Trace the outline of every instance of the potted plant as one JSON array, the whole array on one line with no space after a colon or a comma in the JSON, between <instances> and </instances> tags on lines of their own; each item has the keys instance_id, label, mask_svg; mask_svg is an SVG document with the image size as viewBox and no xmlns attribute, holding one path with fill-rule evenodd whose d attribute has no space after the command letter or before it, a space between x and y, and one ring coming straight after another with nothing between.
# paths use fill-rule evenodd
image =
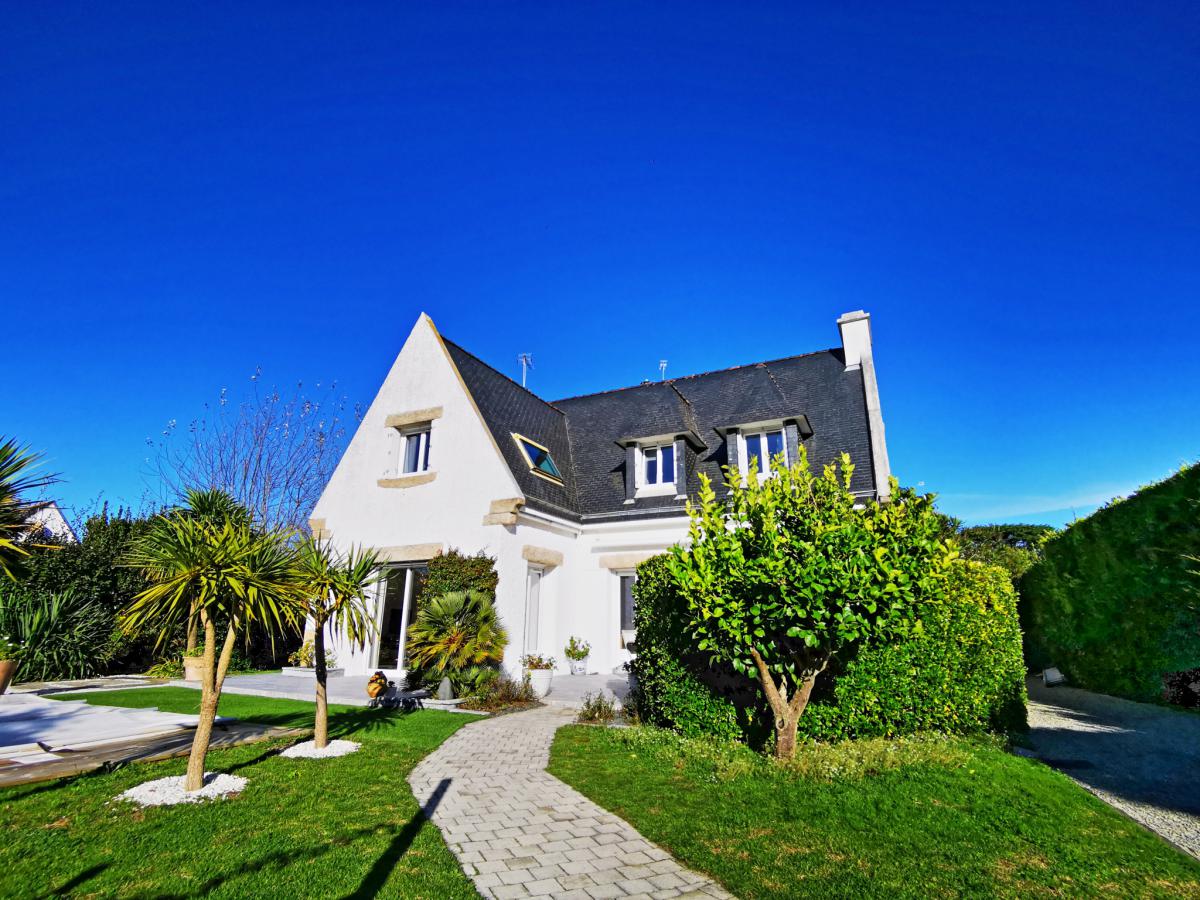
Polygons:
<instances>
[{"instance_id":1,"label":"potted plant","mask_svg":"<svg viewBox=\"0 0 1200 900\"><path fill-rule=\"evenodd\" d=\"M0 635L0 694L4 694L13 678L19 663L21 645L4 635Z\"/></svg>"},{"instance_id":2,"label":"potted plant","mask_svg":"<svg viewBox=\"0 0 1200 900\"><path fill-rule=\"evenodd\" d=\"M283 675L308 677L314 675L316 664L316 651L314 641L310 639L305 641L298 650L289 655L288 660L289 666L283 667L281 671ZM336 655L331 650L325 649L324 654L327 677L341 677L345 671L336 667Z\"/></svg>"},{"instance_id":3,"label":"potted plant","mask_svg":"<svg viewBox=\"0 0 1200 900\"><path fill-rule=\"evenodd\" d=\"M183 654L183 672L184 680L190 682L201 682L204 670L204 644L199 644L191 650L185 650Z\"/></svg>"},{"instance_id":4,"label":"potted plant","mask_svg":"<svg viewBox=\"0 0 1200 900\"><path fill-rule=\"evenodd\" d=\"M547 696L550 691L555 661L553 657L545 657L539 654L526 654L522 659L522 665L532 690L539 699Z\"/></svg>"},{"instance_id":5,"label":"potted plant","mask_svg":"<svg viewBox=\"0 0 1200 900\"><path fill-rule=\"evenodd\" d=\"M571 675L583 675L587 673L587 661L590 654L590 644L582 639L572 635L563 651L569 662Z\"/></svg>"}]
</instances>

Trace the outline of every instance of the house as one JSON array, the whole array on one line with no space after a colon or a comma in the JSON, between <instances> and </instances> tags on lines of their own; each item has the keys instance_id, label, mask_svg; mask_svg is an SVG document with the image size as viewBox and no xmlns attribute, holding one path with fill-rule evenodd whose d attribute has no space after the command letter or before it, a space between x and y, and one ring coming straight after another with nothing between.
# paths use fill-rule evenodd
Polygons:
<instances>
[{"instance_id":1,"label":"house","mask_svg":"<svg viewBox=\"0 0 1200 900\"><path fill-rule=\"evenodd\" d=\"M330 635L330 645L347 674L402 670L405 635L421 592L427 560L452 548L495 557L499 580L496 607L510 634L505 666L515 670L524 653L552 655L565 670L562 649L572 634L591 643L590 671L611 672L629 659L633 633L631 591L637 564L687 537L686 500L699 490L701 472L720 485L726 465L740 472L779 452L791 461L802 444L817 467L844 451L856 462L851 489L863 497L887 498L889 468L873 361L869 316L860 310L838 318L840 348L560 400L545 401L440 334L428 316L420 315L311 515L312 531L340 548L364 544L378 549L388 568L375 599L377 632L364 650L350 646L341 635Z\"/></svg>"},{"instance_id":2,"label":"house","mask_svg":"<svg viewBox=\"0 0 1200 900\"><path fill-rule=\"evenodd\" d=\"M70 543L79 543L78 537L57 503L53 501L38 502L33 511L26 520L27 529L24 539L33 541L50 539Z\"/></svg>"}]
</instances>

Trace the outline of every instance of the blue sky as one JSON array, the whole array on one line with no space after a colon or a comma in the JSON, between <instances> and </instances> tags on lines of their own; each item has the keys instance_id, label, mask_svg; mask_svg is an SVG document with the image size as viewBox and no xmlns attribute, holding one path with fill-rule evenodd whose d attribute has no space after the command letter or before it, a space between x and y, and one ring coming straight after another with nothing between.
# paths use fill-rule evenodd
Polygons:
<instances>
[{"instance_id":1,"label":"blue sky","mask_svg":"<svg viewBox=\"0 0 1200 900\"><path fill-rule=\"evenodd\" d=\"M604 389L654 377L661 357L677 375L836 345L839 312L870 310L892 465L902 480L941 493L943 509L969 520L1065 521L1199 456L1200 310L1200 8L1193 3L1086 4L869 5L739 4L6 4L0 65L0 299L10 347L0 429L46 452L68 505L140 500L147 438L195 415L223 387L242 392L257 366L276 383L337 379L348 396L368 402L420 310L430 313L442 332L511 375L521 350L535 354L530 386L547 398Z\"/></svg>"}]
</instances>

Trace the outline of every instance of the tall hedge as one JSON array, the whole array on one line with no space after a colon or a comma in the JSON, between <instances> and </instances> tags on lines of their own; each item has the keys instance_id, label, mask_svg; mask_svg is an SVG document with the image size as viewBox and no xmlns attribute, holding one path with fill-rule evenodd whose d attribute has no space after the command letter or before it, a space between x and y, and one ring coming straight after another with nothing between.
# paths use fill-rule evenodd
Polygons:
<instances>
[{"instance_id":1,"label":"tall hedge","mask_svg":"<svg viewBox=\"0 0 1200 900\"><path fill-rule=\"evenodd\" d=\"M496 559L482 552L467 556L457 549L451 549L434 557L428 562L428 573L423 589L424 596L435 597L450 593L475 591L484 593L494 600L498 583L498 574L495 567Z\"/></svg>"},{"instance_id":2,"label":"tall hedge","mask_svg":"<svg viewBox=\"0 0 1200 900\"><path fill-rule=\"evenodd\" d=\"M1004 568L959 560L952 568L947 601L928 601L919 608L920 631L904 639L865 646L818 681L818 694L800 719L799 734L820 740L896 735L928 730L956 733L1021 730L1025 724L1024 668L1015 592ZM757 684L733 672L713 670L704 654L696 653L683 627L683 603L665 572L665 556L641 564L635 589L636 656L633 668L638 680L638 711L647 722L691 735L704 734L761 741L764 726Z\"/></svg>"},{"instance_id":3,"label":"tall hedge","mask_svg":"<svg viewBox=\"0 0 1200 900\"><path fill-rule=\"evenodd\" d=\"M1094 690L1138 700L1155 700L1162 696L1164 675L1200 667L1200 582L1191 571L1200 567L1186 556L1200 556L1200 465L1191 465L1166 480L1143 489L1130 498L1112 504L1075 523L1043 544L1041 560L1022 577L1020 589L1029 663L1038 668L1051 664L1063 670L1074 683Z\"/></svg>"}]
</instances>

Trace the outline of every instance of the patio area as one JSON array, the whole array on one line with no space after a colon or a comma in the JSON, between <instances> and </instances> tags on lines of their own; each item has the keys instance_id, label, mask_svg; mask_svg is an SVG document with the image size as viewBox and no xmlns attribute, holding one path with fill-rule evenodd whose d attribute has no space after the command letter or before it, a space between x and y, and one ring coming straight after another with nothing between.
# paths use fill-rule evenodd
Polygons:
<instances>
[{"instance_id":1,"label":"patio area","mask_svg":"<svg viewBox=\"0 0 1200 900\"><path fill-rule=\"evenodd\" d=\"M578 675L555 674L550 692L544 701L547 705L569 708L581 707L585 695L602 693L622 702L628 693L627 676L598 674ZM286 699L314 701L314 678L276 673L255 674L228 676L223 687L225 692ZM329 703L359 706L367 706L366 686L368 675L329 677L327 683ZM179 680L170 682L174 686L198 689L198 683Z\"/></svg>"}]
</instances>

